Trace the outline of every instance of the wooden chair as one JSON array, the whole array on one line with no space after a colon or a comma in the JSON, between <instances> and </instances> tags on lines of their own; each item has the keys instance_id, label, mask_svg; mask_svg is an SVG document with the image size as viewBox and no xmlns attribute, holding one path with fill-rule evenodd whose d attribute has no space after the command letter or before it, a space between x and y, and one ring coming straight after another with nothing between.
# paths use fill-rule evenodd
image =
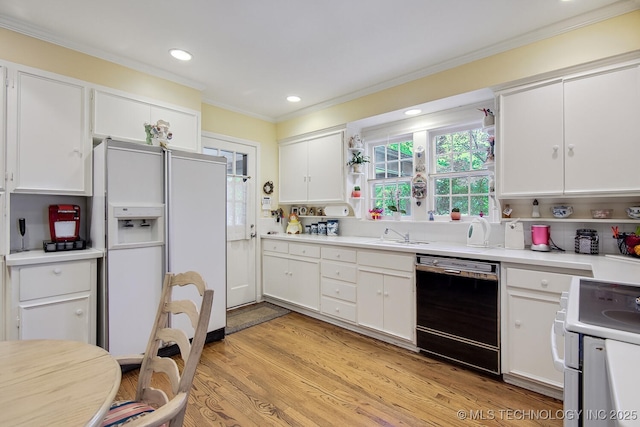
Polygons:
<instances>
[{"instance_id":1,"label":"wooden chair","mask_svg":"<svg viewBox=\"0 0 640 427\"><path fill-rule=\"evenodd\" d=\"M118 362L122 365L141 365L134 401L114 402L102 426L116 426L126 423L126 427L154 426L167 425L171 427L182 426L192 382L201 356L207 332L207 328L211 312L214 291L206 288L205 282L197 272L189 272L178 274L166 273L164 280L161 301L158 309L155 323L144 355L118 357ZM200 312L191 300L173 301L172 296L173 287L194 285L202 297ZM196 332L191 342L184 331L168 327L171 314L188 315ZM177 364L172 358L158 356L158 351L161 346L168 343L176 343L183 362L182 373ZM152 378L163 376L153 374L164 373L170 382L170 397L161 389L152 387Z\"/></svg>"}]
</instances>

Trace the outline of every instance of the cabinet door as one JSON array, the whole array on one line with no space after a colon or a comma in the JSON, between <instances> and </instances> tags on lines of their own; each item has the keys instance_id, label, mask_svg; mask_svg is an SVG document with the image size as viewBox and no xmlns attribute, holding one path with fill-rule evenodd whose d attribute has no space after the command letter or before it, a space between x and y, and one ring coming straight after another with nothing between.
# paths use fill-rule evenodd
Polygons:
<instances>
[{"instance_id":1,"label":"cabinet door","mask_svg":"<svg viewBox=\"0 0 640 427\"><path fill-rule=\"evenodd\" d=\"M290 281L289 285L291 301L302 306L315 310L319 310L320 306L320 273L319 262L313 261L289 260Z\"/></svg>"},{"instance_id":2,"label":"cabinet door","mask_svg":"<svg viewBox=\"0 0 640 427\"><path fill-rule=\"evenodd\" d=\"M308 142L308 201L312 203L317 202L344 201L344 174L345 164L343 161L343 140L342 133L337 133L310 140Z\"/></svg>"},{"instance_id":3,"label":"cabinet door","mask_svg":"<svg viewBox=\"0 0 640 427\"><path fill-rule=\"evenodd\" d=\"M307 141L285 145L281 145L279 148L280 189L279 196L280 203L287 204L285 203L307 202L307 148L308 146Z\"/></svg>"},{"instance_id":4,"label":"cabinet door","mask_svg":"<svg viewBox=\"0 0 640 427\"><path fill-rule=\"evenodd\" d=\"M508 352L508 373L514 374L558 387L563 387L563 374L555 369L551 355L550 334L550 329L555 317L556 312L559 308L559 295L524 292L508 288L508 323L507 327L508 339L506 351ZM563 348L562 343L558 343L558 348L563 358Z\"/></svg>"},{"instance_id":5,"label":"cabinet door","mask_svg":"<svg viewBox=\"0 0 640 427\"><path fill-rule=\"evenodd\" d=\"M37 74L23 70L18 70L16 76L16 85L10 101L11 110L15 109L16 115L11 126L13 143L11 160L12 166L13 190L40 193L71 194L85 195L90 194L91 143L86 125L86 91L85 87L70 80L58 80L50 76Z\"/></svg>"},{"instance_id":6,"label":"cabinet door","mask_svg":"<svg viewBox=\"0 0 640 427\"><path fill-rule=\"evenodd\" d=\"M383 318L384 316L384 330L389 333L412 341L415 329L414 322L413 307L414 305L413 280L408 277L389 275L384 275L384 289L383 293L384 307Z\"/></svg>"},{"instance_id":7,"label":"cabinet door","mask_svg":"<svg viewBox=\"0 0 640 427\"><path fill-rule=\"evenodd\" d=\"M172 133L172 138L169 142L169 147L181 150L196 152L200 152L201 148L199 115L195 113L190 113L152 105L151 108L151 123L157 123L158 120L163 120L170 123L169 129Z\"/></svg>"},{"instance_id":8,"label":"cabinet door","mask_svg":"<svg viewBox=\"0 0 640 427\"><path fill-rule=\"evenodd\" d=\"M525 196L558 195L563 193L563 100L563 88L561 80L547 84L500 96L500 122L499 137L497 141L498 159L500 170L497 190L502 197L515 196Z\"/></svg>"},{"instance_id":9,"label":"cabinet door","mask_svg":"<svg viewBox=\"0 0 640 427\"><path fill-rule=\"evenodd\" d=\"M90 343L90 294L85 294L62 299L48 300L44 302L35 302L31 304L20 304L19 311L20 320L19 327L19 338L24 340L29 339L51 339L72 340Z\"/></svg>"},{"instance_id":10,"label":"cabinet door","mask_svg":"<svg viewBox=\"0 0 640 427\"><path fill-rule=\"evenodd\" d=\"M282 299L287 300L291 299L288 289L289 279L289 274L288 259L274 256L264 255L262 264L263 276L263 291L265 295L271 296Z\"/></svg>"},{"instance_id":11,"label":"cabinet door","mask_svg":"<svg viewBox=\"0 0 640 427\"><path fill-rule=\"evenodd\" d=\"M113 139L119 139L139 141L146 141L146 133L144 127L144 123L151 123L151 109L148 103L143 102L117 95L96 90L94 93L93 108L93 134L101 137L105 137L109 136Z\"/></svg>"},{"instance_id":12,"label":"cabinet door","mask_svg":"<svg viewBox=\"0 0 640 427\"><path fill-rule=\"evenodd\" d=\"M6 85L2 84L0 88L0 177L5 177L5 160L6 138L5 140L6 132L5 114L6 98ZM5 67L0 66L0 77L4 83L7 81L7 71ZM5 179L0 179L0 191L5 190ZM0 339L2 336L0 330Z\"/></svg>"},{"instance_id":13,"label":"cabinet door","mask_svg":"<svg viewBox=\"0 0 640 427\"><path fill-rule=\"evenodd\" d=\"M640 117L640 66L631 67L566 81L564 89L565 95L565 143L566 155L565 192L571 194L616 192L620 193L640 191L640 180L634 177L637 172L640 155L640 147L637 122Z\"/></svg>"},{"instance_id":14,"label":"cabinet door","mask_svg":"<svg viewBox=\"0 0 640 427\"><path fill-rule=\"evenodd\" d=\"M379 330L384 330L384 316L383 312L384 308L383 294L384 290L384 275L367 271L360 270L359 274L357 290L357 314L358 324Z\"/></svg>"}]
</instances>

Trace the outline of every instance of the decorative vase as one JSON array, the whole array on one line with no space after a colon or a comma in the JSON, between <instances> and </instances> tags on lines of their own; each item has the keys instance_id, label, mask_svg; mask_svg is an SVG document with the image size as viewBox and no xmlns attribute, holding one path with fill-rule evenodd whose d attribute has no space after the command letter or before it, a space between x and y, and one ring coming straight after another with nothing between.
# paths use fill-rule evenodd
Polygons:
<instances>
[{"instance_id":1,"label":"decorative vase","mask_svg":"<svg viewBox=\"0 0 640 427\"><path fill-rule=\"evenodd\" d=\"M357 163L355 163L352 165L352 169L353 173L361 173L361 164Z\"/></svg>"},{"instance_id":2,"label":"decorative vase","mask_svg":"<svg viewBox=\"0 0 640 427\"><path fill-rule=\"evenodd\" d=\"M461 218L461 213L459 212L451 212L451 214L450 215L452 220L460 220Z\"/></svg>"},{"instance_id":3,"label":"decorative vase","mask_svg":"<svg viewBox=\"0 0 640 427\"><path fill-rule=\"evenodd\" d=\"M401 212L393 212L393 216L394 220L399 221L401 220L401 214L402 216Z\"/></svg>"},{"instance_id":4,"label":"decorative vase","mask_svg":"<svg viewBox=\"0 0 640 427\"><path fill-rule=\"evenodd\" d=\"M352 198L360 198L361 196L361 191L359 190L353 190L352 193Z\"/></svg>"}]
</instances>

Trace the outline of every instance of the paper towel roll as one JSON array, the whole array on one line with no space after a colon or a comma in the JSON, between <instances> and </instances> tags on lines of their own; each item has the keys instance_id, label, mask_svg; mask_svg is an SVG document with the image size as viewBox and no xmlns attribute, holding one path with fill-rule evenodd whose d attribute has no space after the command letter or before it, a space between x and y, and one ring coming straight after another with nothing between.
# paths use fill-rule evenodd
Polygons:
<instances>
[{"instance_id":1,"label":"paper towel roll","mask_svg":"<svg viewBox=\"0 0 640 427\"><path fill-rule=\"evenodd\" d=\"M349 212L349 208L347 206L341 205L338 205L334 206L328 206L324 208L325 217L326 216L347 216Z\"/></svg>"}]
</instances>

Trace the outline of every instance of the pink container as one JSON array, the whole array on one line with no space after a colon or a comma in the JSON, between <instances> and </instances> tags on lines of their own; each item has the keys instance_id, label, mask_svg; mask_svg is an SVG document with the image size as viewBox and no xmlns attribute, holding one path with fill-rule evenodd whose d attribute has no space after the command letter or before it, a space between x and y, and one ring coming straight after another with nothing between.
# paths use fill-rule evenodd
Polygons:
<instances>
[{"instance_id":1,"label":"pink container","mask_svg":"<svg viewBox=\"0 0 640 427\"><path fill-rule=\"evenodd\" d=\"M550 226L546 225L532 225L531 228L532 240L532 244L531 249L538 251L549 251L550 249L549 243L550 239Z\"/></svg>"}]
</instances>

